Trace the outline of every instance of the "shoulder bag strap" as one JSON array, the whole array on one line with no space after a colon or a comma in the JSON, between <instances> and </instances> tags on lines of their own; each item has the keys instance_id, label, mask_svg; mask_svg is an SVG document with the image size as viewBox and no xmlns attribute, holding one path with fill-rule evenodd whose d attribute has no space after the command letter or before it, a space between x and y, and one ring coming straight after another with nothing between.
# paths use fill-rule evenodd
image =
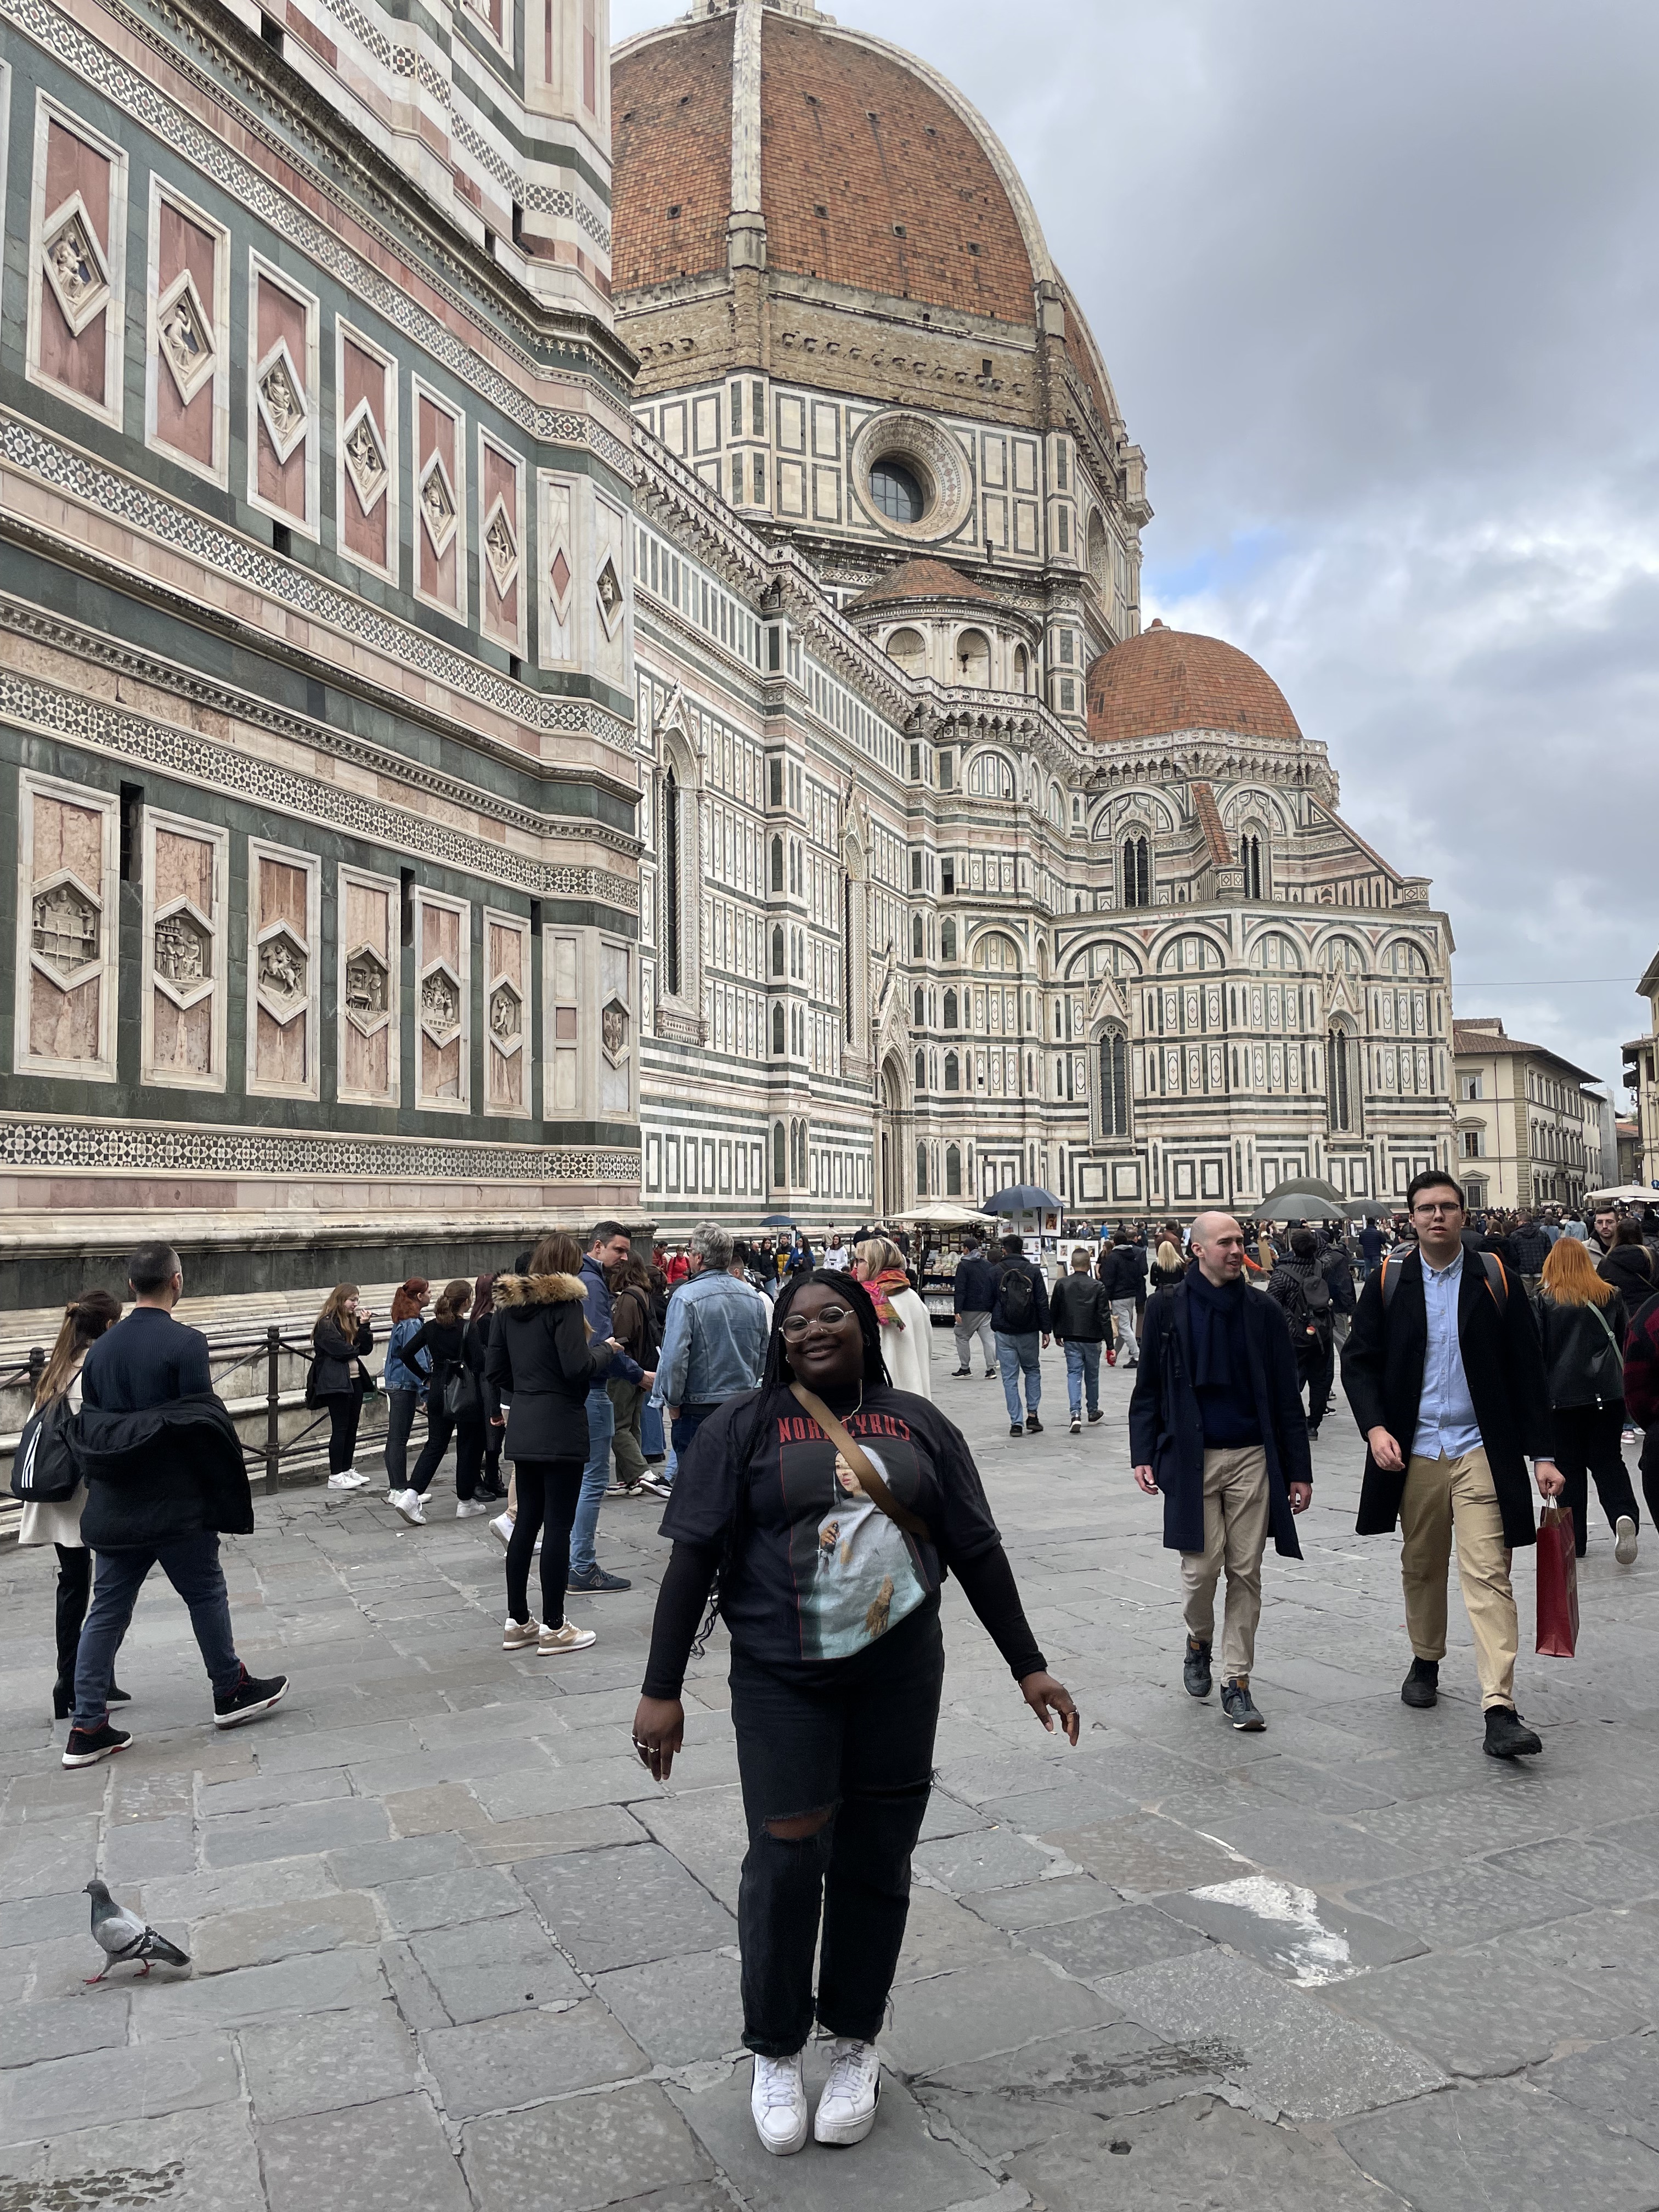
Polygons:
<instances>
[{"instance_id":1,"label":"shoulder bag strap","mask_svg":"<svg viewBox=\"0 0 1659 2212\"><path fill-rule=\"evenodd\" d=\"M1602 1309L1592 1300L1587 1300L1589 1310L1599 1323L1616 1356L1622 1359L1622 1351Z\"/></svg>"},{"instance_id":2,"label":"shoulder bag strap","mask_svg":"<svg viewBox=\"0 0 1659 2212\"><path fill-rule=\"evenodd\" d=\"M797 1382L790 1385L791 1394L854 1470L870 1498L884 1514L908 1533L927 1543L933 1540L926 1522L899 1504L866 1454L824 1403Z\"/></svg>"}]
</instances>

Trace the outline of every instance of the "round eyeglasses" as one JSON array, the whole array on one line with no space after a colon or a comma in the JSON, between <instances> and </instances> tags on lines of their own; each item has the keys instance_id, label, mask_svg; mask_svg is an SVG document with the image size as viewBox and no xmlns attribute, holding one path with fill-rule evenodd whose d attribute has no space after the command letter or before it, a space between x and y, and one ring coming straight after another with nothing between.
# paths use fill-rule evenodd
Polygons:
<instances>
[{"instance_id":1,"label":"round eyeglasses","mask_svg":"<svg viewBox=\"0 0 1659 2212\"><path fill-rule=\"evenodd\" d=\"M790 1314L781 1324L781 1334L788 1340L797 1340L803 1337L812 1324L816 1322L832 1331L841 1331L854 1319L851 1308L830 1304L811 1316Z\"/></svg>"}]
</instances>

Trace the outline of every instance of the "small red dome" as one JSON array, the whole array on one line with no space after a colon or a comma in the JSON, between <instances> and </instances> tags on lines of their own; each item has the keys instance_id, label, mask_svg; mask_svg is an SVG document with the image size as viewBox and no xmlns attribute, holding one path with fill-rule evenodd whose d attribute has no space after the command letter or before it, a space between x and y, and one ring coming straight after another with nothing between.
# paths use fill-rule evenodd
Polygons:
<instances>
[{"instance_id":1,"label":"small red dome","mask_svg":"<svg viewBox=\"0 0 1659 2212\"><path fill-rule=\"evenodd\" d=\"M1116 743L1194 729L1216 730L1261 737L1298 739L1302 734L1283 693L1263 669L1244 652L1217 638L1173 630L1156 620L1148 629L1099 655L1088 672L1086 691L1089 735L1098 743Z\"/></svg>"}]
</instances>

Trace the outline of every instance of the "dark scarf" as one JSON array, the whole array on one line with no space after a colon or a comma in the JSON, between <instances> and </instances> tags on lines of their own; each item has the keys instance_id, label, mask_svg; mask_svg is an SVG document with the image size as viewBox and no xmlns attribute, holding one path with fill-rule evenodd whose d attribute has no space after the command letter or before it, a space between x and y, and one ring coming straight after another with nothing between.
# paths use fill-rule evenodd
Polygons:
<instances>
[{"instance_id":1,"label":"dark scarf","mask_svg":"<svg viewBox=\"0 0 1659 2212\"><path fill-rule=\"evenodd\" d=\"M1248 1385L1248 1357L1244 1332L1243 1300L1247 1293L1243 1277L1225 1286L1213 1285L1196 1266L1186 1276L1194 1352L1195 1387L1228 1391Z\"/></svg>"}]
</instances>

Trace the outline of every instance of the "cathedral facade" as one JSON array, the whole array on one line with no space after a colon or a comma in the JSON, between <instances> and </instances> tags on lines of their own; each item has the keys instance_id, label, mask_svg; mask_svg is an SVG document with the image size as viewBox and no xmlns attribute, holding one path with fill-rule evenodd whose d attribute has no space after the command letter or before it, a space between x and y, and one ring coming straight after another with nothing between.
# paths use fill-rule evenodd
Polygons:
<instances>
[{"instance_id":1,"label":"cathedral facade","mask_svg":"<svg viewBox=\"0 0 1659 2212\"><path fill-rule=\"evenodd\" d=\"M1226 644L1140 623L1145 464L1022 184L988 125L932 70L798 1L720 0L610 55L604 0L0 0L0 173L6 213L0 356L0 765L15 888L0 933L0 1161L9 1302L46 1303L160 1224L189 1249L194 1285L230 1291L489 1265L537 1224L615 1212L678 1229L702 1212L853 1221L1033 1179L1085 1212L1245 1205L1292 1170L1385 1197L1450 1143L1447 921L1340 820L1335 772L1264 672Z\"/></svg>"}]
</instances>

